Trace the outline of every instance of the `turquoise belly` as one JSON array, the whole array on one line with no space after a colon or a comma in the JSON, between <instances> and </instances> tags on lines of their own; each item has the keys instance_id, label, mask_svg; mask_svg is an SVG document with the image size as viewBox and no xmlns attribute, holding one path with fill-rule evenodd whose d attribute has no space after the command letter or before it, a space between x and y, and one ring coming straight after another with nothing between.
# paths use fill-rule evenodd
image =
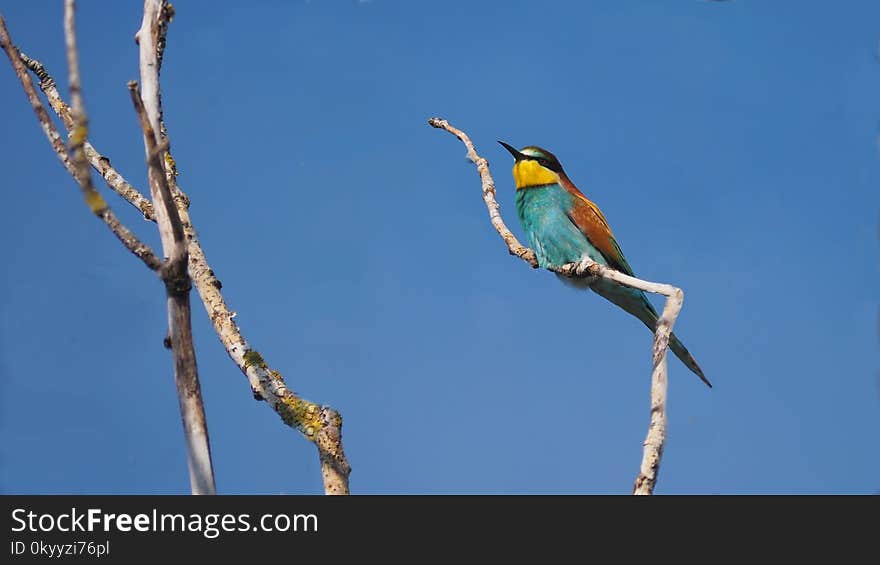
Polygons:
<instances>
[{"instance_id":1,"label":"turquoise belly","mask_svg":"<svg viewBox=\"0 0 880 565\"><path fill-rule=\"evenodd\" d=\"M603 265L607 265L606 260L569 218L566 212L572 208L572 196L557 184L516 190L516 205L518 214L529 245L535 252L540 267L560 266L564 264L579 261L586 256Z\"/></svg>"}]
</instances>

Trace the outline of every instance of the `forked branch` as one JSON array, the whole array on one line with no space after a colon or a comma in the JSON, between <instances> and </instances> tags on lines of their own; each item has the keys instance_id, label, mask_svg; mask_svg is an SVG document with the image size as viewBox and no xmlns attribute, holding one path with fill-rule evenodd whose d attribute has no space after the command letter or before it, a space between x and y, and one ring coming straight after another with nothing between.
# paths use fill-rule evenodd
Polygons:
<instances>
[{"instance_id":1,"label":"forked branch","mask_svg":"<svg viewBox=\"0 0 880 565\"><path fill-rule=\"evenodd\" d=\"M344 452L342 440L342 417L332 407L314 403L299 396L287 386L281 373L270 368L262 356L246 341L221 293L222 285L207 260L188 212L189 199L177 184L177 173L161 116L158 121L158 144L148 156L154 167L159 165L154 158L159 156L164 165L164 175L177 209L185 240L188 244L188 272L200 295L217 334L230 357L248 379L255 398L266 401L286 424L299 431L318 448L325 494L349 494L350 467ZM39 80L39 86L47 98L49 106L61 120L71 138L75 130L73 112L58 91L55 81L41 62L29 57L13 46L7 52L52 146L71 175L79 177L68 155L62 138L40 102L27 71L33 72ZM110 163L110 159L92 146L88 140L83 140L83 151L90 164L100 173L109 187L138 209L147 220L156 221L153 205L139 190L131 185ZM155 70L155 95L159 97L158 72L171 13L169 3L149 3L147 24L157 26L146 41L153 41L159 53L153 61L148 58L147 68ZM127 247L158 272L163 262L135 239ZM4 47L12 44L4 38L5 28L0 17L0 40ZM117 223L107 207L107 217ZM161 108L161 99L154 102L156 108Z\"/></svg>"},{"instance_id":2,"label":"forked branch","mask_svg":"<svg viewBox=\"0 0 880 565\"><path fill-rule=\"evenodd\" d=\"M151 270L158 271L162 263L149 246L138 239L136 235L121 223L91 183L88 167L83 171L69 155L62 137L39 98L19 50L11 40L4 19L0 15L0 46L4 49L43 130L50 144L64 167L81 186L85 200L91 211L101 219L126 248L136 256ZM72 137L76 130L72 116L68 126ZM84 147L89 143L84 139L88 132L79 127Z\"/></svg>"},{"instance_id":3,"label":"forked branch","mask_svg":"<svg viewBox=\"0 0 880 565\"><path fill-rule=\"evenodd\" d=\"M296 429L317 446L321 465L325 494L349 494L349 477L351 469L344 452L342 440L342 418L336 410L329 406L316 404L300 397L286 385L281 373L270 368L260 353L252 349L241 333L220 291L221 284L208 264L188 213L188 199L177 185L176 167L169 151L168 141L162 118L159 73L166 42L167 26L173 14L169 4L161 0L146 0L142 26L137 35L140 50L142 94L151 126L159 135L163 144L166 179L176 202L189 250L189 271L216 331L228 354L248 379L255 398L266 400L286 424Z\"/></svg>"}]
</instances>

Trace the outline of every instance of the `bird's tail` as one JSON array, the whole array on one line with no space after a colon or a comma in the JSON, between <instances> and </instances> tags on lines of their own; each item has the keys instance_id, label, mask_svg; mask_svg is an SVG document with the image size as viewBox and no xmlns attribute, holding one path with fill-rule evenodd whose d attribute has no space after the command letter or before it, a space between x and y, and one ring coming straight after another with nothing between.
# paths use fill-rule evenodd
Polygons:
<instances>
[{"instance_id":1,"label":"bird's tail","mask_svg":"<svg viewBox=\"0 0 880 565\"><path fill-rule=\"evenodd\" d=\"M656 310L642 291L619 285L613 282L602 279L595 282L591 288L597 293L636 317L640 320L654 333L658 317ZM695 374L708 386L713 387L693 357L676 335L672 333L669 340L669 347L676 356Z\"/></svg>"},{"instance_id":2,"label":"bird's tail","mask_svg":"<svg viewBox=\"0 0 880 565\"><path fill-rule=\"evenodd\" d=\"M705 376L702 370L688 350L673 332L669 340L669 347L676 356L694 373L709 387L712 388L712 384Z\"/></svg>"}]
</instances>

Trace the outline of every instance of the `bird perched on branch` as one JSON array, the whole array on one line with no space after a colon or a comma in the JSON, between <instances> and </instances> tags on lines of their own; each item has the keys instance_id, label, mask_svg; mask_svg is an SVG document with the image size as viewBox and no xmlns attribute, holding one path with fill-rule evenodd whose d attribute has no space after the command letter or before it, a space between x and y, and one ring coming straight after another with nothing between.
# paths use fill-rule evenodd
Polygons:
<instances>
[{"instance_id":1,"label":"bird perched on branch","mask_svg":"<svg viewBox=\"0 0 880 565\"><path fill-rule=\"evenodd\" d=\"M516 187L516 205L518 214L530 246L535 252L539 266L543 268L581 261L585 257L630 276L635 276L601 211L568 178L557 158L547 150L534 146L529 146L519 150L506 143L498 141L515 159L513 171ZM588 286L597 293L639 319L653 332L658 319L658 313L641 290L627 287L605 279L598 279L590 285L586 280L559 276L564 282L582 288ZM678 358L708 386L712 386L688 350L675 335L671 333L668 346Z\"/></svg>"}]
</instances>

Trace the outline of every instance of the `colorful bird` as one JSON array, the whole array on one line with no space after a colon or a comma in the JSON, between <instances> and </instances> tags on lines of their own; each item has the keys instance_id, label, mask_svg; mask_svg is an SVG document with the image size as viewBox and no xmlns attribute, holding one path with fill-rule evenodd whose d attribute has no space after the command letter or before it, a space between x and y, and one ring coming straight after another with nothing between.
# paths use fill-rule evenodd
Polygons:
<instances>
[{"instance_id":1,"label":"colorful bird","mask_svg":"<svg viewBox=\"0 0 880 565\"><path fill-rule=\"evenodd\" d=\"M530 247L534 250L540 267L545 268L580 261L586 256L596 262L631 276L635 276L601 211L568 178L557 158L547 150L534 146L528 146L519 151L505 142L498 142L516 158L513 171L516 187L516 208ZM601 278L590 286L583 280L558 275L562 281L579 288L589 288L639 319L653 332L658 319L658 313L642 291L620 285ZM678 358L708 386L712 386L688 350L675 335L670 334L669 347Z\"/></svg>"}]
</instances>

